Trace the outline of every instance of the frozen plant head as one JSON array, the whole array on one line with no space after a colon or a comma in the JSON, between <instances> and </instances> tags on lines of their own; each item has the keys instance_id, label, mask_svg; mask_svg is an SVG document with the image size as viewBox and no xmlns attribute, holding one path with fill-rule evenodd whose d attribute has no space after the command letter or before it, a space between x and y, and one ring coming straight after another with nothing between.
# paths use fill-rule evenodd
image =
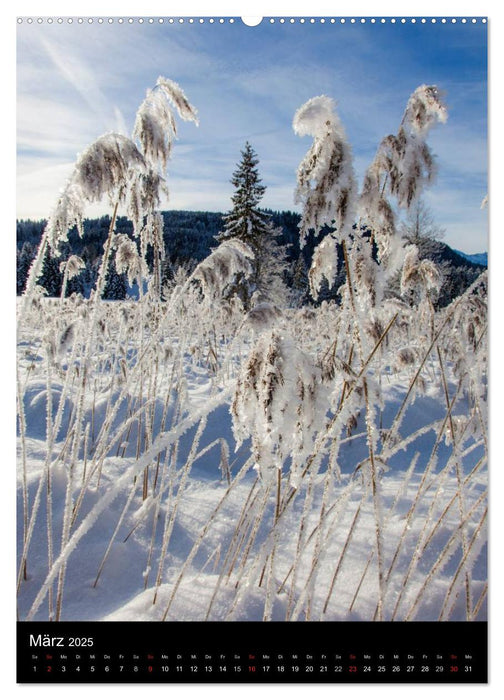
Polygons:
<instances>
[{"instance_id":1,"label":"frozen plant head","mask_svg":"<svg viewBox=\"0 0 504 700\"><path fill-rule=\"evenodd\" d=\"M366 173L359 202L360 214L372 231L379 250L381 260L386 261L391 250L392 240L396 232L393 209L387 198L389 194L395 197L400 208L409 209L421 195L423 188L434 180L436 173L435 159L425 140L431 127L437 122L444 123L447 119L447 111L437 87L422 85L416 89L409 99L397 135L387 135L379 145L375 158Z\"/></svg>"},{"instance_id":2,"label":"frozen plant head","mask_svg":"<svg viewBox=\"0 0 504 700\"><path fill-rule=\"evenodd\" d=\"M49 216L46 230L49 244L53 250L57 250L59 242L67 240L68 230L75 226L82 237L83 233L83 221L85 204L81 188L70 180L60 194Z\"/></svg>"},{"instance_id":3,"label":"frozen plant head","mask_svg":"<svg viewBox=\"0 0 504 700\"><path fill-rule=\"evenodd\" d=\"M60 263L60 271L63 271L69 281L79 274L85 268L85 264L83 260L79 256L75 255L71 255L67 260Z\"/></svg>"},{"instance_id":4,"label":"frozen plant head","mask_svg":"<svg viewBox=\"0 0 504 700\"><path fill-rule=\"evenodd\" d=\"M159 252L161 259L164 259L165 253L163 238L164 222L163 216L158 212L150 213L145 217L145 224L141 230L141 253L143 258L146 259L147 253L147 246L151 245L155 250Z\"/></svg>"},{"instance_id":5,"label":"frozen plant head","mask_svg":"<svg viewBox=\"0 0 504 700\"><path fill-rule=\"evenodd\" d=\"M267 302L260 302L253 307L247 314L244 322L258 332L260 332L274 325L282 316L280 309L274 304Z\"/></svg>"},{"instance_id":6,"label":"frozen plant head","mask_svg":"<svg viewBox=\"0 0 504 700\"><path fill-rule=\"evenodd\" d=\"M410 97L403 118L403 126L418 136L424 137L432 126L437 122L444 123L447 121L448 115L447 109L443 102L441 93L435 85L420 85Z\"/></svg>"},{"instance_id":7,"label":"frozen plant head","mask_svg":"<svg viewBox=\"0 0 504 700\"><path fill-rule=\"evenodd\" d=\"M335 103L333 99L326 96L322 95L310 99L296 111L293 121L293 129L298 136L302 136L309 135L315 137L320 137L325 132L329 133L333 129L343 130L335 111Z\"/></svg>"},{"instance_id":8,"label":"frozen plant head","mask_svg":"<svg viewBox=\"0 0 504 700\"><path fill-rule=\"evenodd\" d=\"M436 294L440 291L442 282L442 276L436 264L432 261L428 259L419 259L418 248L414 245L408 247L405 257L401 278L401 294L404 295L410 292L415 292L421 296L427 295L428 291Z\"/></svg>"},{"instance_id":9,"label":"frozen plant head","mask_svg":"<svg viewBox=\"0 0 504 700\"><path fill-rule=\"evenodd\" d=\"M313 144L300 164L297 173L297 186L295 194L295 201L303 205L302 219L299 225L302 246L311 228L317 234L325 224L337 228L337 236L339 241L350 234L355 218L355 182L351 152L344 130L336 113L334 100L326 96L319 96L311 99L298 109L293 119L293 130L300 136L309 135L313 136Z\"/></svg>"},{"instance_id":10,"label":"frozen plant head","mask_svg":"<svg viewBox=\"0 0 504 700\"><path fill-rule=\"evenodd\" d=\"M323 395L319 390L321 382L320 368L316 367L310 356L297 348L292 338L275 330L265 332L258 337L247 360L241 370L231 408L234 434L238 444L251 436L256 466L263 482L271 481L288 456L292 457L289 478L292 485L298 485L305 459L312 449L315 437L322 424L326 406Z\"/></svg>"},{"instance_id":11,"label":"frozen plant head","mask_svg":"<svg viewBox=\"0 0 504 700\"><path fill-rule=\"evenodd\" d=\"M130 239L124 234L119 234L115 237L116 251L116 256L115 258L117 273L127 273L128 279L130 286L134 284L135 279L139 281L145 272L145 265L141 257L138 252L137 247L134 241Z\"/></svg>"},{"instance_id":12,"label":"frozen plant head","mask_svg":"<svg viewBox=\"0 0 504 700\"><path fill-rule=\"evenodd\" d=\"M308 274L311 294L314 299L318 298L324 279L326 279L330 288L333 286L338 269L338 256L337 243L331 234L328 234L314 250L311 266Z\"/></svg>"},{"instance_id":13,"label":"frozen plant head","mask_svg":"<svg viewBox=\"0 0 504 700\"><path fill-rule=\"evenodd\" d=\"M432 182L436 174L436 165L434 157L425 140L429 131L437 122L445 123L447 119L447 111L441 99L438 87L422 85L416 89L409 99L397 135L390 135L383 139L377 154L375 167L386 174L388 190L395 196L400 207L409 208L420 195L425 185Z\"/></svg>"},{"instance_id":14,"label":"frozen plant head","mask_svg":"<svg viewBox=\"0 0 504 700\"><path fill-rule=\"evenodd\" d=\"M145 169L145 161L135 145L130 139L119 134L111 133L102 136L90 145L78 158L73 172L58 199L48 221L47 228L48 241L52 249L56 250L60 242L65 241L69 230L75 225L82 236L82 223L86 205L100 200L105 196L120 201L124 199L129 181L134 171Z\"/></svg>"},{"instance_id":15,"label":"frozen plant head","mask_svg":"<svg viewBox=\"0 0 504 700\"><path fill-rule=\"evenodd\" d=\"M111 198L116 196L121 200L124 196L130 174L133 170L145 168L145 161L133 142L128 138L119 134L109 133L99 138L79 157L72 177L76 185L81 188L83 195L88 202L100 201L106 194Z\"/></svg>"},{"instance_id":16,"label":"frozen plant head","mask_svg":"<svg viewBox=\"0 0 504 700\"><path fill-rule=\"evenodd\" d=\"M377 156L365 174L362 190L359 201L359 211L363 219L372 231L374 239L377 245L381 262L387 262L393 246L392 241L396 233L396 225L394 212L390 203L383 195L384 186L382 180L382 174L386 167L381 158L382 154L378 152Z\"/></svg>"},{"instance_id":17,"label":"frozen plant head","mask_svg":"<svg viewBox=\"0 0 504 700\"><path fill-rule=\"evenodd\" d=\"M159 168L164 171L171 153L173 142L177 135L177 128L172 107L174 107L181 118L186 121L192 121L198 126L197 110L190 104L180 86L175 82L159 76L155 88L147 91L147 95L137 112L133 133L133 138L138 141L146 160L155 168Z\"/></svg>"},{"instance_id":18,"label":"frozen plant head","mask_svg":"<svg viewBox=\"0 0 504 700\"><path fill-rule=\"evenodd\" d=\"M209 299L215 299L222 298L225 292L236 280L239 275L246 279L252 274L251 262L255 256L249 246L238 238L233 238L222 243L205 259L197 265L188 282L198 281L201 286L203 294Z\"/></svg>"},{"instance_id":19,"label":"frozen plant head","mask_svg":"<svg viewBox=\"0 0 504 700\"><path fill-rule=\"evenodd\" d=\"M133 223L135 235L137 235L141 229L145 215L150 216L159 207L161 200L161 192L168 196L168 189L164 180L160 175L150 168L145 171L137 171L132 179L128 190L127 205L127 214Z\"/></svg>"},{"instance_id":20,"label":"frozen plant head","mask_svg":"<svg viewBox=\"0 0 504 700\"><path fill-rule=\"evenodd\" d=\"M166 97L172 104L176 108L179 115L184 121L193 121L197 126L199 123L197 116L197 111L189 102L180 86L175 81L159 76L156 85L163 92Z\"/></svg>"}]
</instances>

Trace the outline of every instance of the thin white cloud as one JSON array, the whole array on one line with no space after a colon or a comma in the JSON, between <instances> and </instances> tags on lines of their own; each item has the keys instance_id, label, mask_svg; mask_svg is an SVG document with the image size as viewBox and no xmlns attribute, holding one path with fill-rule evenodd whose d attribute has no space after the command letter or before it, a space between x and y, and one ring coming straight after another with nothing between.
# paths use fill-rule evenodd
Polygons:
<instances>
[{"instance_id":1,"label":"thin white cloud","mask_svg":"<svg viewBox=\"0 0 504 700\"><path fill-rule=\"evenodd\" d=\"M45 38L41 38L41 43L57 69L61 74L83 99L90 111L99 115L103 122L104 129L117 130L124 130L125 121L118 106L112 105L101 89L97 79L96 72L92 70L74 53L60 51L54 43Z\"/></svg>"},{"instance_id":2,"label":"thin white cloud","mask_svg":"<svg viewBox=\"0 0 504 700\"><path fill-rule=\"evenodd\" d=\"M397 130L407 100L425 69L402 45L391 47L364 41L356 51L355 39L344 33L316 35L315 44L307 39L310 28L300 34L300 42L292 42L289 32L279 33L279 42L263 39L257 46L219 43L216 38L220 28L129 26L60 26L20 27L18 62L18 146L20 150L18 216L44 216L57 193L58 175L80 150L109 128L130 134L136 109L160 73L177 80L200 112L200 128L180 123L179 138L167 173L171 208L222 210L229 208L232 186L228 183L246 139L259 154L261 175L267 188L263 206L292 209L296 167L310 145L310 140L297 138L290 127L294 112L303 102L319 93L334 96L354 153L356 171L360 181L382 137ZM441 169L432 200L436 219L451 220L465 240L463 217L483 246L486 237L486 223L469 213L472 196L479 200L486 176L486 136L482 103L485 87L468 80L447 81L451 112L448 124L433 133L431 141ZM404 66L393 65L403 55ZM422 77L420 83L431 79L434 75Z\"/></svg>"},{"instance_id":3,"label":"thin white cloud","mask_svg":"<svg viewBox=\"0 0 504 700\"><path fill-rule=\"evenodd\" d=\"M74 157L78 151L85 147L89 142L101 134L103 130L99 121L93 118L85 111L79 110L66 102L61 103L51 98L25 94L18 97L17 133L17 145L19 151L24 152L42 153L59 161Z\"/></svg>"},{"instance_id":4,"label":"thin white cloud","mask_svg":"<svg viewBox=\"0 0 504 700\"><path fill-rule=\"evenodd\" d=\"M16 183L17 187L17 197L19 208L18 218L42 219L48 217L59 193L65 184L72 171L73 166L72 162L54 164L51 160L25 161L18 162Z\"/></svg>"},{"instance_id":5,"label":"thin white cloud","mask_svg":"<svg viewBox=\"0 0 504 700\"><path fill-rule=\"evenodd\" d=\"M448 122L443 128L436 131L430 140L433 151L437 154L440 172L448 174L456 174L461 178L465 176L481 178L486 177L487 171L487 144L486 135L481 130L477 131L465 124L452 124Z\"/></svg>"}]
</instances>

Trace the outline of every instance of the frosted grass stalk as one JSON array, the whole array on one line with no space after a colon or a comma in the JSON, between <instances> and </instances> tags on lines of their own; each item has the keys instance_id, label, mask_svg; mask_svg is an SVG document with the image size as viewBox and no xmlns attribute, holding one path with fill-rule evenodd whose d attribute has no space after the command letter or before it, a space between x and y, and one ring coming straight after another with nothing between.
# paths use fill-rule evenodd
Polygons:
<instances>
[{"instance_id":1,"label":"frosted grass stalk","mask_svg":"<svg viewBox=\"0 0 504 700\"><path fill-rule=\"evenodd\" d=\"M426 532L433 515L436 502L444 485L448 479L452 463L451 458L447 463L442 472L438 476L438 487L432 499L427 515L423 517L423 525L420 534L418 535L414 553L410 561L406 572L402 580L401 588L392 613L392 619L395 619L400 603L407 588L409 582L421 558L424 554L435 533L447 515L452 506L458 498L459 487L457 492L439 516L435 525L430 534L424 538ZM420 502L420 497L421 491L426 492L431 486L423 487L425 479L422 479L418 488L417 496L412 507L416 508L416 504ZM402 537L389 570L388 577L389 577L395 562L396 557L401 546L406 532L406 528ZM411 522L410 517L411 508L407 518L408 530ZM466 480L467 484L474 474L472 472ZM430 474L430 470L426 468L426 473Z\"/></svg>"},{"instance_id":2,"label":"frosted grass stalk","mask_svg":"<svg viewBox=\"0 0 504 700\"><path fill-rule=\"evenodd\" d=\"M138 410L129 417L126 422L119 427L116 434L112 438L107 446L99 453L95 453L91 468L89 468L87 476L84 480L74 506L72 520L72 528L75 523L88 487L96 472L100 472L103 466L104 461L118 438L118 433L122 430L128 427L129 428L138 418L138 414L145 410L142 405Z\"/></svg>"},{"instance_id":3,"label":"frosted grass stalk","mask_svg":"<svg viewBox=\"0 0 504 700\"><path fill-rule=\"evenodd\" d=\"M481 608L487 596L488 590L488 583L486 582L475 606L472 615L472 619L476 620L479 614Z\"/></svg>"},{"instance_id":4,"label":"frosted grass stalk","mask_svg":"<svg viewBox=\"0 0 504 700\"><path fill-rule=\"evenodd\" d=\"M371 481L375 527L376 547L378 571L378 584L379 596L377 608L377 614L380 622L383 618L384 577L382 517L381 508L380 485L375 460L375 443L374 416L369 399L368 386L365 378L363 384L365 397L366 409L367 442L369 453L369 462L371 470Z\"/></svg>"},{"instance_id":5,"label":"frosted grass stalk","mask_svg":"<svg viewBox=\"0 0 504 700\"><path fill-rule=\"evenodd\" d=\"M319 570L323 547L325 538L323 525L331 491L333 484L333 475L329 464L324 477L323 490L317 528L317 536L315 542L310 571L305 586L305 590L308 597L306 619L310 619L311 601L312 593L315 589L317 577ZM294 611L294 616L297 617L296 614L299 602Z\"/></svg>"},{"instance_id":6,"label":"frosted grass stalk","mask_svg":"<svg viewBox=\"0 0 504 700\"><path fill-rule=\"evenodd\" d=\"M84 485L86 479L87 465L89 445L90 426L88 422L85 429L83 445L83 458L82 481L82 485ZM75 508L74 511L74 515L72 521L73 526L75 515Z\"/></svg>"},{"instance_id":7,"label":"frosted grass stalk","mask_svg":"<svg viewBox=\"0 0 504 700\"><path fill-rule=\"evenodd\" d=\"M422 557L426 550L426 545L421 543L435 514L435 509L438 504L438 499L447 483L448 477L448 469L444 469L437 479L438 485L434 494L431 498L427 513L421 515L421 527L419 533L415 535L411 535L414 545L414 550L409 562L406 573L402 580L402 585L392 611L392 619L395 619L401 601L411 579ZM418 506L424 503L430 486L423 489L420 483L414 502L414 510L408 512L407 519L408 527L403 530L402 534L397 546L386 576L386 584L390 583L392 577L392 573L396 565L398 556L405 545L410 529L414 521L413 517L418 513ZM448 509L438 519L438 525L448 512Z\"/></svg>"},{"instance_id":8,"label":"frosted grass stalk","mask_svg":"<svg viewBox=\"0 0 504 700\"><path fill-rule=\"evenodd\" d=\"M46 362L46 459L45 470L46 488L46 522L48 571L50 571L53 561L53 538L52 529L53 525L52 520L53 516L52 491L50 463L52 454L53 440L55 436L53 432L52 419L53 402L52 401L52 361L47 353ZM52 621L54 616L53 597L53 592L51 587L48 595L49 621Z\"/></svg>"},{"instance_id":9,"label":"frosted grass stalk","mask_svg":"<svg viewBox=\"0 0 504 700\"><path fill-rule=\"evenodd\" d=\"M487 519L488 511L487 507L475 529L471 538L467 543L465 550L454 575L451 580L439 617L440 620L446 619L450 619L457 599L456 587L459 578L462 574L464 579L462 586L467 590L468 575L486 542L486 536L480 537L482 531ZM466 593L466 621L472 621L473 608L467 609L467 591ZM472 594L469 599L472 603ZM448 613L445 612L448 608Z\"/></svg>"},{"instance_id":10,"label":"frosted grass stalk","mask_svg":"<svg viewBox=\"0 0 504 700\"><path fill-rule=\"evenodd\" d=\"M102 459L112 448L116 441L120 441L121 433L122 435L128 426L128 432L132 426L131 413L131 404L137 400L131 396L137 392L131 389L132 382L136 377L141 383L144 373L145 355L146 349L143 354L138 360L135 367L132 367L129 373L129 380L125 383L118 396L114 397L114 392L117 380L115 373L109 387L105 420L102 425L95 449L95 455L98 455L98 459ZM113 422L117 416L123 405L124 401L128 395L130 404L129 408L130 418L119 427L111 437L110 432ZM134 414L136 420L138 420L140 415L149 408L154 399L139 407ZM120 337L116 343L120 344Z\"/></svg>"},{"instance_id":11,"label":"frosted grass stalk","mask_svg":"<svg viewBox=\"0 0 504 700\"><path fill-rule=\"evenodd\" d=\"M115 482L114 486L107 491L87 515L71 536L62 550L54 562L51 570L48 574L35 599L26 618L27 621L31 620L38 610L44 599L49 589L61 570L67 563L68 559L77 546L80 541L94 525L101 514L117 497L121 492L124 486L130 482L131 478L140 473L143 466L142 461L129 469Z\"/></svg>"},{"instance_id":12,"label":"frosted grass stalk","mask_svg":"<svg viewBox=\"0 0 504 700\"><path fill-rule=\"evenodd\" d=\"M80 392L77 398L77 409L74 424L74 430L72 447L69 464L66 471L66 485L61 542L61 553L65 548L69 539L72 521L73 509L73 497L74 477L78 461L78 454L82 437L82 428L84 413L85 392L87 385L86 377L87 373L88 362L86 363L83 370L82 382L80 388ZM63 597L63 593L66 571L66 561L65 559L59 572L56 605L56 621L61 620L61 614Z\"/></svg>"},{"instance_id":13,"label":"frosted grass stalk","mask_svg":"<svg viewBox=\"0 0 504 700\"><path fill-rule=\"evenodd\" d=\"M166 451L161 472L161 479L159 491L157 497L155 496L153 487L152 499L155 499L155 504L153 514L152 528L146 567L144 579L144 590L147 589L149 576L154 549L157 527L161 505L161 498L165 491L165 477L169 460L169 451ZM173 478L170 482L170 485L168 499L166 506L167 510L169 510L172 500L173 490Z\"/></svg>"},{"instance_id":14,"label":"frosted grass stalk","mask_svg":"<svg viewBox=\"0 0 504 700\"><path fill-rule=\"evenodd\" d=\"M285 619L287 622L290 618L293 606L298 577L300 572L301 563L301 555L307 543L307 535L308 519L313 502L314 494L314 474L310 473L297 535L296 549L294 559L287 575L278 591L280 593L286 583L287 577L291 575L291 582L286 609Z\"/></svg>"},{"instance_id":15,"label":"frosted grass stalk","mask_svg":"<svg viewBox=\"0 0 504 700\"><path fill-rule=\"evenodd\" d=\"M438 518L434 526L424 541L421 554L423 555L430 544L447 515L450 510L459 496L456 492L447 504ZM482 458L475 466L467 476L464 481L463 488L470 487L476 475L485 464L485 458ZM444 470L444 472L448 478L448 470Z\"/></svg>"},{"instance_id":16,"label":"frosted grass stalk","mask_svg":"<svg viewBox=\"0 0 504 700\"><path fill-rule=\"evenodd\" d=\"M259 491L255 491L260 482L258 476L254 480L243 505L228 548L221 570L227 574L228 583L237 557L241 549L241 544L246 536L247 530L252 519L252 515L255 511L256 507L256 502L259 496Z\"/></svg>"},{"instance_id":17,"label":"frosted grass stalk","mask_svg":"<svg viewBox=\"0 0 504 700\"><path fill-rule=\"evenodd\" d=\"M153 606L156 602L157 596L161 585L165 561L173 529L182 497L189 474L195 460L200 440L207 423L207 419L205 415L200 421L194 437L188 457L183 469L177 491L171 511L166 513L165 518L165 525L163 535L161 551L159 559L155 590L153 600Z\"/></svg>"},{"instance_id":18,"label":"frosted grass stalk","mask_svg":"<svg viewBox=\"0 0 504 700\"><path fill-rule=\"evenodd\" d=\"M54 468L55 464L51 465L52 453L52 448L46 450L46 457L43 476L41 476L37 490L34 499L24 539L23 550L21 557L21 564L18 577L17 586L18 593L21 582L21 574L26 571L26 564L28 552L36 522L37 517L39 510L42 490L47 478L47 474ZM70 376L70 372L67 373L56 416L51 432L55 440L59 431L62 419L67 393L69 392ZM19 415L26 427L24 407L24 399L21 397L19 404L21 411ZM72 363L74 358L76 350L76 339L72 351ZM73 432L68 431L66 444L72 438ZM26 499L28 495L26 491Z\"/></svg>"},{"instance_id":19,"label":"frosted grass stalk","mask_svg":"<svg viewBox=\"0 0 504 700\"><path fill-rule=\"evenodd\" d=\"M277 518L272 524L268 533L262 542L258 551L249 565L246 572L244 567L246 554L247 560L252 542L252 535L249 539L248 549L244 554L241 569L237 574L239 582L245 578L245 585L238 588L234 599L225 616L226 619L232 619L232 615L243 598L245 589L253 583L263 569L268 557L271 553L272 543L277 531L281 529L286 519L286 515L291 509L293 505L295 496L298 492L298 488L292 488L289 496L285 498ZM272 487L272 482L266 482L263 488L266 492L266 496L261 506L261 519L271 493ZM256 526L254 526L254 540L255 538Z\"/></svg>"},{"instance_id":20,"label":"frosted grass stalk","mask_svg":"<svg viewBox=\"0 0 504 700\"><path fill-rule=\"evenodd\" d=\"M67 561L81 539L93 526L103 511L114 501L124 488L133 479L141 473L145 466L155 458L159 452L165 449L176 441L183 434L197 423L203 416L207 415L218 406L223 397L219 396L217 400L210 400L203 408L187 418L168 433L158 437L150 450L122 474L110 487L93 507L70 537L64 548L59 554L38 593L31 607L26 619L30 620L36 613L47 594L48 589L58 575L61 568ZM43 482L41 478L36 498L40 498L40 493ZM251 466L247 463L247 468Z\"/></svg>"},{"instance_id":21,"label":"frosted grass stalk","mask_svg":"<svg viewBox=\"0 0 504 700\"><path fill-rule=\"evenodd\" d=\"M473 505L467 512L463 522L459 523L441 552L439 554L434 564L425 578L419 591L404 617L402 621L409 621L414 618L416 612L419 604L427 588L433 579L440 571L445 562L454 552L459 542L460 534L460 530L467 523L477 510L479 506L486 502L488 496L488 492L484 491Z\"/></svg>"},{"instance_id":22,"label":"frosted grass stalk","mask_svg":"<svg viewBox=\"0 0 504 700\"><path fill-rule=\"evenodd\" d=\"M129 508L136 493L137 484L134 482L116 525L105 552L100 563L95 580L92 587L96 588L100 577L113 545L122 524L125 516Z\"/></svg>"},{"instance_id":23,"label":"frosted grass stalk","mask_svg":"<svg viewBox=\"0 0 504 700\"><path fill-rule=\"evenodd\" d=\"M400 408L397 413L392 425L384 442L388 442L391 437L395 437L398 429L403 418L405 410L416 383L425 364L429 358L433 349L447 327L453 316L457 310L468 297L482 284L487 280L487 272L483 272L470 286L467 290L446 308L441 319L437 332L424 353L421 361L410 384Z\"/></svg>"},{"instance_id":24,"label":"frosted grass stalk","mask_svg":"<svg viewBox=\"0 0 504 700\"><path fill-rule=\"evenodd\" d=\"M390 580L400 552L407 535L420 502L426 491L426 484L435 466L435 460L438 448L441 442L448 419L448 412L441 425L431 452L429 460L424 470L414 499L407 513L404 527L385 577L386 583ZM419 554L417 549L414 556L410 560L407 570L402 581L402 585L393 610L391 619L394 620L396 615L404 592L411 573L416 565L416 561ZM452 399L452 406L455 401L456 395Z\"/></svg>"},{"instance_id":25,"label":"frosted grass stalk","mask_svg":"<svg viewBox=\"0 0 504 700\"><path fill-rule=\"evenodd\" d=\"M272 550L265 564L266 572L266 587L265 598L262 621L267 622L271 621L275 596L276 583L275 574L275 554L278 546L279 534L277 529L273 538Z\"/></svg>"},{"instance_id":26,"label":"frosted grass stalk","mask_svg":"<svg viewBox=\"0 0 504 700\"><path fill-rule=\"evenodd\" d=\"M166 393L166 398L163 407L163 413L161 419L161 432L166 432L166 425L172 392L175 374L176 363L174 361L172 364L168 386ZM159 462L160 458L159 456L158 459L157 466L153 484L152 494L154 495L158 479ZM161 484L163 481L163 476L166 463L166 455L163 464L163 472L161 476Z\"/></svg>"},{"instance_id":27,"label":"frosted grass stalk","mask_svg":"<svg viewBox=\"0 0 504 700\"><path fill-rule=\"evenodd\" d=\"M236 573L237 585L245 575L245 571L252 548L256 540L259 529L267 509L273 487L272 483L261 484L261 492L262 497L254 513L254 518L249 533L248 538L242 548L240 566Z\"/></svg>"},{"instance_id":28,"label":"frosted grass stalk","mask_svg":"<svg viewBox=\"0 0 504 700\"><path fill-rule=\"evenodd\" d=\"M19 371L19 366L17 363L16 368L16 387L17 407L21 446L22 481L23 517L23 549L22 564L20 568L20 574L22 571L22 577L27 581L27 563L26 558L28 530L29 528L29 498L27 478L27 462L26 439L26 420L24 406L24 396L21 391ZM18 578L18 587L19 589L20 578Z\"/></svg>"},{"instance_id":29,"label":"frosted grass stalk","mask_svg":"<svg viewBox=\"0 0 504 700\"><path fill-rule=\"evenodd\" d=\"M185 575L187 569L191 564L199 549L207 533L220 510L229 497L233 490L245 476L251 465L253 459L249 459L242 467L229 487L228 486L223 496L203 527L195 541L181 569L172 589L168 603L163 614L162 621L165 621L167 617L176 594Z\"/></svg>"},{"instance_id":30,"label":"frosted grass stalk","mask_svg":"<svg viewBox=\"0 0 504 700\"><path fill-rule=\"evenodd\" d=\"M398 503L401 497L405 495L418 460L420 453L417 452L411 461L403 481L400 486L393 503L388 513L385 525L390 521ZM354 607L362 586L365 579L371 562L376 552L376 547L373 547L369 555L361 577L348 610L351 612ZM385 594L389 577L385 576L384 582ZM396 557L399 550L398 548L396 551Z\"/></svg>"},{"instance_id":31,"label":"frosted grass stalk","mask_svg":"<svg viewBox=\"0 0 504 700\"><path fill-rule=\"evenodd\" d=\"M256 508L256 502L260 494L256 492L253 498L252 497L259 481L257 477L249 491L247 497L243 506L224 559L222 563L220 573L217 581L214 587L211 598L206 611L204 619L206 622L210 617L211 611L222 585L224 579L227 578L226 583L229 583L230 578L237 559L247 535L247 529L252 519L252 513L254 513ZM228 486L230 489L232 482Z\"/></svg>"},{"instance_id":32,"label":"frosted grass stalk","mask_svg":"<svg viewBox=\"0 0 504 700\"><path fill-rule=\"evenodd\" d=\"M328 422L323 431L320 431L315 440L313 449L305 461L305 466L301 474L301 480L305 476L317 459L321 458L321 452L327 440L331 438L334 434L336 429L342 427L341 422L342 411L344 404L353 394L358 384L358 381L362 376L371 362L375 354L384 341L397 318L396 313L389 322L382 335L375 345L373 349L364 362L352 385L348 389L346 394L332 417ZM285 499L281 510L284 510L293 500L297 492L297 488L293 487Z\"/></svg>"},{"instance_id":33,"label":"frosted grass stalk","mask_svg":"<svg viewBox=\"0 0 504 700\"><path fill-rule=\"evenodd\" d=\"M307 540L306 544L308 544L314 536L320 532L323 525L327 522L327 529L325 538L316 555L316 557L312 557L312 565L303 589L299 597L293 613L291 613L290 619L296 620L300 613L304 599L309 589L313 588L311 581L318 570L322 557L326 555L323 548L329 544L341 519L345 513L344 509L348 504L349 499L355 489L355 485L351 482L347 486L332 505L325 513L323 519L320 519ZM326 612L328 603L333 591L335 583L352 538L360 516L362 503L364 499L364 495L355 514L340 555L336 569L334 573L324 607L321 614L321 619ZM332 516L332 522L328 521L329 516Z\"/></svg>"},{"instance_id":34,"label":"frosted grass stalk","mask_svg":"<svg viewBox=\"0 0 504 700\"><path fill-rule=\"evenodd\" d=\"M444 366L439 345L436 347L447 408L452 439L452 448L454 456L457 483L458 509L461 522L464 520L466 508L465 500L462 488L461 458L459 448L459 440L455 431ZM469 621L473 605L472 601L470 579L470 572L466 570L465 575L466 603L466 616ZM463 560L467 559L467 553L468 545L466 528L462 528L461 533L461 539L463 554Z\"/></svg>"}]
</instances>

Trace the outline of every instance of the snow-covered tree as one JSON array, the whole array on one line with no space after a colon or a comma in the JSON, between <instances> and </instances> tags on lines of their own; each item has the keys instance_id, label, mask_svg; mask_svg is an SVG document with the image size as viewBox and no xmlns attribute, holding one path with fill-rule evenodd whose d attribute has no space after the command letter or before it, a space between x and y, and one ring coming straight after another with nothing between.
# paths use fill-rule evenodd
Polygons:
<instances>
[{"instance_id":1,"label":"snow-covered tree","mask_svg":"<svg viewBox=\"0 0 504 700\"><path fill-rule=\"evenodd\" d=\"M439 249L439 240L444 237L444 230L435 223L434 217L432 212L423 199L417 199L408 211L404 220L401 225L399 230L403 239L409 244L416 245L421 257L429 257Z\"/></svg>"},{"instance_id":2,"label":"snow-covered tree","mask_svg":"<svg viewBox=\"0 0 504 700\"><path fill-rule=\"evenodd\" d=\"M39 280L40 287L44 288L47 295L51 297L57 297L61 295L62 275L58 259L52 254L51 250L47 249L43 260L42 271Z\"/></svg>"},{"instance_id":3,"label":"snow-covered tree","mask_svg":"<svg viewBox=\"0 0 504 700\"><path fill-rule=\"evenodd\" d=\"M277 244L275 239L281 234L281 230L274 228L270 216L258 207L267 188L261 182L258 169L259 160L250 143L246 142L245 147L241 152L241 159L230 181L236 189L231 198L233 205L232 209L224 218L225 225L223 231L218 234L217 239L221 243L236 238L247 244L253 253L252 272L248 280L241 278L236 280L236 292L241 297L246 309L250 307L253 295L254 302L269 301L279 301L273 298L282 292L282 277L285 267L285 247Z\"/></svg>"},{"instance_id":4,"label":"snow-covered tree","mask_svg":"<svg viewBox=\"0 0 504 700\"><path fill-rule=\"evenodd\" d=\"M32 243L25 241L22 246L21 250L17 250L17 274L16 278L17 290L17 294L20 295L23 293L26 283L28 274L34 258L36 254L36 250Z\"/></svg>"},{"instance_id":5,"label":"snow-covered tree","mask_svg":"<svg viewBox=\"0 0 504 700\"><path fill-rule=\"evenodd\" d=\"M293 265L292 274L291 294L294 306L303 306L307 301L309 297L309 282L307 269L303 255L301 253Z\"/></svg>"},{"instance_id":6,"label":"snow-covered tree","mask_svg":"<svg viewBox=\"0 0 504 700\"><path fill-rule=\"evenodd\" d=\"M103 298L109 300L121 300L125 299L127 291L125 276L123 273L119 273L117 269L115 260L111 258L105 287L103 293Z\"/></svg>"},{"instance_id":7,"label":"snow-covered tree","mask_svg":"<svg viewBox=\"0 0 504 700\"><path fill-rule=\"evenodd\" d=\"M235 192L231 198L234 208L224 217L225 227L218 237L220 241L228 240L232 238L239 238L249 245L255 254L261 250L260 240L269 230L269 216L258 208L267 188L262 183L257 167L259 162L257 156L249 142L246 142L245 147L241 152L241 159L233 175L231 182L235 188Z\"/></svg>"}]
</instances>

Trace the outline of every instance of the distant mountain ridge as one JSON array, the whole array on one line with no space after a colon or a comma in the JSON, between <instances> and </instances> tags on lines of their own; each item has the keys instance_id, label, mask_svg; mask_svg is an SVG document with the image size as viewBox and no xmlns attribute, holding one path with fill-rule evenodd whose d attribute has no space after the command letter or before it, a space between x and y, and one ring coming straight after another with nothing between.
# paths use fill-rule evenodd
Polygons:
<instances>
[{"instance_id":1,"label":"distant mountain ridge","mask_svg":"<svg viewBox=\"0 0 504 700\"><path fill-rule=\"evenodd\" d=\"M486 252L474 254L467 254L459 250L453 249L456 253L471 262L475 264L483 266L488 268L488 253Z\"/></svg>"}]
</instances>

